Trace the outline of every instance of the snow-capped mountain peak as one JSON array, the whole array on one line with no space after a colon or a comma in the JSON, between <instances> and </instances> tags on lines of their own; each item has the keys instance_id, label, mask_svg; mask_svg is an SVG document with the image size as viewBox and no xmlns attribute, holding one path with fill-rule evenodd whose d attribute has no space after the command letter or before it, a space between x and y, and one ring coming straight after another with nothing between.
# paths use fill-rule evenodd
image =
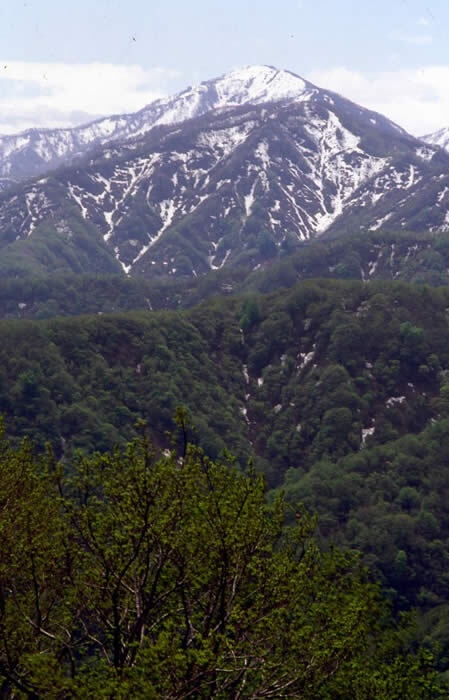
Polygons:
<instances>
[{"instance_id":1,"label":"snow-capped mountain peak","mask_svg":"<svg viewBox=\"0 0 449 700\"><path fill-rule=\"evenodd\" d=\"M76 129L30 132L29 141L17 135L17 149L9 151L9 166L37 162L40 168L55 164L54 157L66 162L63 168L28 181L0 195L0 249L27 241L30 246L52 226L53 236L67 236L67 245L74 245L75 235L70 228L73 215L78 217L78 223L106 252L113 264L133 275L193 276L233 264L258 265L269 256L316 235L385 228L444 231L449 227L449 155L415 138L383 116L355 104L337 94L316 87L292 73L267 66L249 66L191 87L171 97L158 100L133 115L113 116ZM73 155L88 152L83 159L66 164ZM0 138L0 154L7 151Z\"/></svg>"},{"instance_id":2,"label":"snow-capped mountain peak","mask_svg":"<svg viewBox=\"0 0 449 700\"><path fill-rule=\"evenodd\" d=\"M221 105L237 105L245 103L257 104L295 98L300 96L307 90L307 83L300 77L290 72L263 65L264 66L249 66L245 68L235 70L214 81Z\"/></svg>"},{"instance_id":3,"label":"snow-capped mountain peak","mask_svg":"<svg viewBox=\"0 0 449 700\"><path fill-rule=\"evenodd\" d=\"M234 71L147 106L138 113L100 121L84 128L84 137L94 125L103 136L89 156L46 177L40 177L0 196L0 244L37 238L41 222L50 222L62 236L75 210L86 226L95 226L96 235L128 275L196 275L230 264L258 264L269 253L323 233L334 235L342 230L376 230L384 226L422 228L426 210L423 202L432 207L431 230L447 230L448 156L407 134L386 118L305 81L297 75L266 66L254 66Z\"/></svg>"},{"instance_id":4,"label":"snow-capped mountain peak","mask_svg":"<svg viewBox=\"0 0 449 700\"><path fill-rule=\"evenodd\" d=\"M201 116L215 109L248 104L257 104L292 99L304 100L313 93L313 86L291 72L268 66L249 66L231 72L213 80L205 81L194 87L190 87L174 96L159 99L133 114L115 115L73 128L50 129L31 129L19 134L0 136L0 177L15 181L40 174L86 152L94 146L102 145L111 140L123 140L143 135L156 125L170 125Z\"/></svg>"},{"instance_id":5,"label":"snow-capped mountain peak","mask_svg":"<svg viewBox=\"0 0 449 700\"><path fill-rule=\"evenodd\" d=\"M286 100L303 99L312 94L311 85L298 76L286 70L279 70L271 66L257 65L234 70L215 79L202 82L172 97L160 99L141 110L140 114L145 116L145 122L138 132L139 136L154 126L161 124L167 125L177 123L203 115L210 111L222 108L251 104L271 103Z\"/></svg>"}]
</instances>

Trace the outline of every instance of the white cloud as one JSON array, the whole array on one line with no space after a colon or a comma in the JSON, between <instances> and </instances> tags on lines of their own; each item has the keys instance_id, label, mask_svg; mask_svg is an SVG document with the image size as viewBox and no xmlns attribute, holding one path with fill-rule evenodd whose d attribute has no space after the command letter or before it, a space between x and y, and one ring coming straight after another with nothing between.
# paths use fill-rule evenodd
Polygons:
<instances>
[{"instance_id":1,"label":"white cloud","mask_svg":"<svg viewBox=\"0 0 449 700\"><path fill-rule=\"evenodd\" d=\"M0 133L10 133L33 127L43 127L72 126L101 115L137 110L166 93L169 80L177 75L174 71L161 68L146 70L138 65L118 65L102 63L82 64L11 62L4 60L0 65Z\"/></svg>"},{"instance_id":2,"label":"white cloud","mask_svg":"<svg viewBox=\"0 0 449 700\"><path fill-rule=\"evenodd\" d=\"M3 61L0 65L0 133L12 133L32 127L72 126L103 115L135 111L162 95L173 93L169 82L180 75L173 71L162 68L147 70L137 65L38 63L13 62ZM311 72L307 77L311 82L339 93L357 103L381 113L393 120L415 135L422 135L449 125L449 65L424 67L420 69L370 73L357 72L341 67Z\"/></svg>"},{"instance_id":3,"label":"white cloud","mask_svg":"<svg viewBox=\"0 0 449 700\"><path fill-rule=\"evenodd\" d=\"M318 86L335 91L361 105L385 115L413 134L419 136L432 132L444 126L449 126L449 93L447 89L449 82L449 64L439 66L428 66L413 70L400 70L385 72L363 73L339 67L328 70L313 71L306 77Z\"/></svg>"},{"instance_id":4,"label":"white cloud","mask_svg":"<svg viewBox=\"0 0 449 700\"><path fill-rule=\"evenodd\" d=\"M431 25L431 21L427 17L423 17L423 16L418 19L417 24L420 26L428 27Z\"/></svg>"}]
</instances>

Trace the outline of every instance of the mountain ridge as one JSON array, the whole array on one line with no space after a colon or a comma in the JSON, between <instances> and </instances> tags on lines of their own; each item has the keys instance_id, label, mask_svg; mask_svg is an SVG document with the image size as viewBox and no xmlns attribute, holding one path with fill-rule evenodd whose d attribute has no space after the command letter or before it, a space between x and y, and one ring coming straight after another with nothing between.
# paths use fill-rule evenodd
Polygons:
<instances>
[{"instance_id":1,"label":"mountain ridge","mask_svg":"<svg viewBox=\"0 0 449 700\"><path fill-rule=\"evenodd\" d=\"M422 136L422 140L434 146L438 146L447 151L449 150L449 127L444 127L436 131Z\"/></svg>"},{"instance_id":2,"label":"mountain ridge","mask_svg":"<svg viewBox=\"0 0 449 700\"><path fill-rule=\"evenodd\" d=\"M368 110L335 93L316 87L290 72L255 66L204 82L164 101L165 111L150 105L156 123L131 137L96 145L77 160L43 176L28 180L0 194L0 247L11 253L19 244L44 257L36 244L37 230L42 239L42 225L71 252L81 243L66 224L74 217L94 235L96 250L105 247L127 274L153 276L197 276L230 264L256 267L280 249L314 237L380 229L447 231L449 227L449 155L437 146L428 145L378 113ZM196 117L175 121L193 112Z\"/></svg>"},{"instance_id":3,"label":"mountain ridge","mask_svg":"<svg viewBox=\"0 0 449 700\"><path fill-rule=\"evenodd\" d=\"M63 162L84 154L92 147L114 140L121 140L141 135L156 125L176 123L205 113L210 110L243 103L250 101L254 103L296 96L307 89L311 89L312 85L293 73L267 66L252 67L248 66L200 83L196 86L187 88L173 95L155 100L136 112L105 116L75 127L50 129L31 128L17 134L0 135L0 178L6 179L6 184L40 174L59 165ZM268 92L262 88L274 83ZM243 99L236 99L243 94Z\"/></svg>"}]
</instances>

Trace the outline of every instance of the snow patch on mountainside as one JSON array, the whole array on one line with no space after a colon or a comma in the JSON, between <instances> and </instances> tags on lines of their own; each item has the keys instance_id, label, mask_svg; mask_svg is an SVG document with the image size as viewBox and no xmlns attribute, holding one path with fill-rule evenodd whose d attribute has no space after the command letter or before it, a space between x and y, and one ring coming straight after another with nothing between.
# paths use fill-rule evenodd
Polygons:
<instances>
[{"instance_id":1,"label":"snow patch on mountainside","mask_svg":"<svg viewBox=\"0 0 449 700\"><path fill-rule=\"evenodd\" d=\"M387 159L368 155L359 148L360 138L345 128L335 113L329 110L327 120L313 120L304 127L314 140L317 147L318 156L306 154L306 159L315 170L316 176L312 178L320 204L320 210L316 216L316 233L323 233L343 211L345 202L361 184L385 167Z\"/></svg>"},{"instance_id":2,"label":"snow patch on mountainside","mask_svg":"<svg viewBox=\"0 0 449 700\"><path fill-rule=\"evenodd\" d=\"M248 121L240 126L235 126L225 129L217 129L204 132L200 134L197 140L197 145L199 148L208 147L216 156L218 160L225 157L242 143L245 141L248 135L257 124L253 121Z\"/></svg>"},{"instance_id":3,"label":"snow patch on mountainside","mask_svg":"<svg viewBox=\"0 0 449 700\"><path fill-rule=\"evenodd\" d=\"M69 183L68 188L69 193L72 198L78 206L84 219L88 218L87 210L82 200L83 191L78 187Z\"/></svg>"},{"instance_id":4,"label":"snow patch on mountainside","mask_svg":"<svg viewBox=\"0 0 449 700\"><path fill-rule=\"evenodd\" d=\"M426 161L430 161L433 157L435 154L435 150L431 148L425 147L427 146L417 147L416 152L417 156L422 159Z\"/></svg>"},{"instance_id":5,"label":"snow patch on mountainside","mask_svg":"<svg viewBox=\"0 0 449 700\"><path fill-rule=\"evenodd\" d=\"M370 230L373 231L377 230L386 222L392 217L392 213L389 213L384 216L380 218L379 217L371 227L370 225ZM372 272L370 272L371 276Z\"/></svg>"},{"instance_id":6,"label":"snow patch on mountainside","mask_svg":"<svg viewBox=\"0 0 449 700\"><path fill-rule=\"evenodd\" d=\"M169 227L173 220L176 210L173 200L165 200L160 203L160 214L163 221L163 225L154 237L150 240L148 244L143 246L137 255L133 260L131 266L126 266L122 263L121 263L127 274L132 267L132 266L140 260L148 251L161 237L166 229Z\"/></svg>"},{"instance_id":7,"label":"snow patch on mountainside","mask_svg":"<svg viewBox=\"0 0 449 700\"><path fill-rule=\"evenodd\" d=\"M254 193L256 184L257 181L254 181L249 194L244 197L244 200L246 216L249 217L251 214L252 208L255 201Z\"/></svg>"},{"instance_id":8,"label":"snow patch on mountainside","mask_svg":"<svg viewBox=\"0 0 449 700\"><path fill-rule=\"evenodd\" d=\"M421 137L422 141L442 148L449 151L449 127L445 127L433 133Z\"/></svg>"},{"instance_id":9,"label":"snow patch on mountainside","mask_svg":"<svg viewBox=\"0 0 449 700\"><path fill-rule=\"evenodd\" d=\"M255 150L255 156L261 161L264 171L268 169L270 165L270 159L268 149L268 143L264 140L260 142Z\"/></svg>"}]
</instances>

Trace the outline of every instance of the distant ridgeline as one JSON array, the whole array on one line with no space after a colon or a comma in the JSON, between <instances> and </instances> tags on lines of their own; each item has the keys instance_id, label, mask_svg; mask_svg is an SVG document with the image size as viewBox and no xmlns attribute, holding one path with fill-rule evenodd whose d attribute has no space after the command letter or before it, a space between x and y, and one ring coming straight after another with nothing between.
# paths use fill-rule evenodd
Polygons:
<instances>
[{"instance_id":1,"label":"distant ridgeline","mask_svg":"<svg viewBox=\"0 0 449 700\"><path fill-rule=\"evenodd\" d=\"M29 267L24 267L24 259L20 259L16 268L6 256L0 260L0 318L43 318L101 312L106 313L136 310L158 310L187 308L212 297L232 294L265 293L292 286L302 279L352 279L365 281L388 280L402 281L438 286L449 284L449 233L423 234L402 232L372 232L311 241L300 244L285 244L279 251L271 252L256 269L242 265L227 266L200 277L155 278L151 280L114 273L114 268L100 265L97 272L92 268L91 274L81 274L81 270L67 261L50 276L41 267L29 262Z\"/></svg>"}]
</instances>

